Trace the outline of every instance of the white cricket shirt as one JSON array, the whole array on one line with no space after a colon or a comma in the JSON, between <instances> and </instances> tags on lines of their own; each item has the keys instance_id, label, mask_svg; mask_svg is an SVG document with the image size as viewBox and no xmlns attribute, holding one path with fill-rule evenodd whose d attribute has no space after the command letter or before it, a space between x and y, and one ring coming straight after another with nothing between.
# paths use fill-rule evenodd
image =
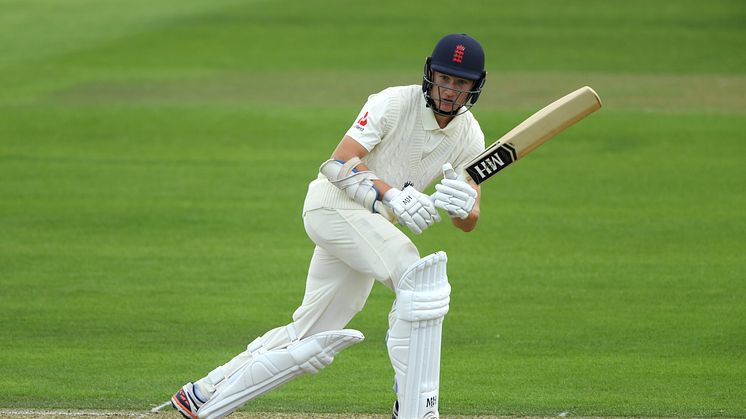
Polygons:
<instances>
[{"instance_id":1,"label":"white cricket shirt","mask_svg":"<svg viewBox=\"0 0 746 419\"><path fill-rule=\"evenodd\" d=\"M453 118L445 128L440 128L431 109L427 107L420 84L388 88L370 96L355 121L346 133L370 152L361 161L382 180L393 187L402 189L409 184L421 192L442 177L442 165L450 162L459 174L463 171L465 164L485 149L484 135L472 113L468 111ZM346 209L362 208L319 173L318 179L311 182L304 206L304 211L322 207Z\"/></svg>"}]
</instances>

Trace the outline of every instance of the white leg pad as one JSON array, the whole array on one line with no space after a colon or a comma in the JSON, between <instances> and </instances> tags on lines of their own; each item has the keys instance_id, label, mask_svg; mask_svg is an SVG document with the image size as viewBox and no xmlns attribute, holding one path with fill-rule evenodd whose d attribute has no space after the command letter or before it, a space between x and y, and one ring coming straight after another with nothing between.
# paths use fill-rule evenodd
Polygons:
<instances>
[{"instance_id":1,"label":"white leg pad","mask_svg":"<svg viewBox=\"0 0 746 419\"><path fill-rule=\"evenodd\" d=\"M445 252L438 252L422 259L409 268L402 277L397 288L396 315L390 327L387 339L389 354L395 373L399 406L399 419L435 419L439 417L438 406L442 321L449 309L450 291L446 271L447 258Z\"/></svg>"},{"instance_id":2,"label":"white leg pad","mask_svg":"<svg viewBox=\"0 0 746 419\"><path fill-rule=\"evenodd\" d=\"M241 353L237 355L227 363L216 368L205 377L199 380L195 383L200 389L203 395L208 396L208 400L219 389L224 387L230 377L245 367L255 356L259 354L275 348L284 348L298 340L294 324L290 324L273 329L268 332L263 336L258 337L253 341L247 345L247 349Z\"/></svg>"},{"instance_id":3,"label":"white leg pad","mask_svg":"<svg viewBox=\"0 0 746 419\"><path fill-rule=\"evenodd\" d=\"M316 334L292 343L286 347L267 351L257 349L243 368L233 374L224 382L218 385L216 393L198 411L199 419L215 419L225 417L249 401L305 373L316 373L333 361L334 356L344 349L365 339L361 332L350 329L337 331L329 331Z\"/></svg>"}]
</instances>

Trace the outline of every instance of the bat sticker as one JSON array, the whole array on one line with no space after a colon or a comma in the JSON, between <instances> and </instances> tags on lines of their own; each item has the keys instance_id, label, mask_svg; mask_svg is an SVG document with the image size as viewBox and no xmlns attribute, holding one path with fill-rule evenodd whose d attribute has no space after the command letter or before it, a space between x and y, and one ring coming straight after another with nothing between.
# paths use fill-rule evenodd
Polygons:
<instances>
[{"instance_id":1,"label":"bat sticker","mask_svg":"<svg viewBox=\"0 0 746 419\"><path fill-rule=\"evenodd\" d=\"M513 145L509 143L504 143L499 146L492 152L467 167L466 171L474 182L479 184L486 180L510 164L517 160L517 154Z\"/></svg>"}]
</instances>

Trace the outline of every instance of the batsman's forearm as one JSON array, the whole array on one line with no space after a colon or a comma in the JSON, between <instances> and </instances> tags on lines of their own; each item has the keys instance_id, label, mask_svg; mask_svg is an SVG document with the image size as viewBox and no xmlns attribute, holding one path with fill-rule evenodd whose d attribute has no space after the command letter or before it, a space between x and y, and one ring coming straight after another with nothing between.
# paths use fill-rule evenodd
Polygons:
<instances>
[{"instance_id":1,"label":"batsman's forearm","mask_svg":"<svg viewBox=\"0 0 746 419\"><path fill-rule=\"evenodd\" d=\"M354 157L362 159L368 154L368 150L355 140L349 136L345 136L339 144L332 154L331 158L336 160L347 161ZM392 187L380 179L373 180L374 187L378 193L378 200L382 200L383 195ZM363 164L357 164L356 169L360 171L369 171L369 168Z\"/></svg>"},{"instance_id":2,"label":"batsman's forearm","mask_svg":"<svg viewBox=\"0 0 746 419\"><path fill-rule=\"evenodd\" d=\"M382 180L378 179L373 181L374 186L378 193L378 200L382 200L384 195L388 190L393 187ZM364 171L371 170L367 166L363 164L359 164L356 168L359 170L366 170Z\"/></svg>"},{"instance_id":3,"label":"batsman's forearm","mask_svg":"<svg viewBox=\"0 0 746 419\"><path fill-rule=\"evenodd\" d=\"M391 186L381 180L377 180L373 182L375 187L378 192L378 200L383 200L383 197L386 192L392 188Z\"/></svg>"}]
</instances>

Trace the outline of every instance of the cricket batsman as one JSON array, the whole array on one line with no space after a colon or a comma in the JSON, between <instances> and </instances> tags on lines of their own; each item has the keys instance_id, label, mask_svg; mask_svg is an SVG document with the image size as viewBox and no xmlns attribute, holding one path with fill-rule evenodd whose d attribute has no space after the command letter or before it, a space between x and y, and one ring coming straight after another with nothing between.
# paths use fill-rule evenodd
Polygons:
<instances>
[{"instance_id":1,"label":"cricket batsman","mask_svg":"<svg viewBox=\"0 0 746 419\"><path fill-rule=\"evenodd\" d=\"M477 102L486 79L484 52L479 42L466 34L450 34L439 40L425 64L422 85L391 87L370 96L361 111L327 161L321 163L317 178L310 183L303 207L304 227L315 247L309 267L304 297L289 324L269 330L249 343L246 350L197 381L187 383L172 397L171 404L187 419L223 418L253 399L305 373L315 373L331 363L336 353L364 339L361 332L344 328L363 307L376 279L395 292L396 299L390 312L387 346L394 373L396 398L392 417L400 419L438 419L441 323L449 308L450 287L446 273L447 256L443 251L422 257L409 237L396 224L419 234L441 220L438 209L444 210L455 227L468 233L475 228L479 215L479 186L455 174L462 173L466 163L485 149L484 133L469 109ZM435 192L431 197L421 192L437 181ZM444 173L445 163L456 169Z\"/></svg>"}]
</instances>

